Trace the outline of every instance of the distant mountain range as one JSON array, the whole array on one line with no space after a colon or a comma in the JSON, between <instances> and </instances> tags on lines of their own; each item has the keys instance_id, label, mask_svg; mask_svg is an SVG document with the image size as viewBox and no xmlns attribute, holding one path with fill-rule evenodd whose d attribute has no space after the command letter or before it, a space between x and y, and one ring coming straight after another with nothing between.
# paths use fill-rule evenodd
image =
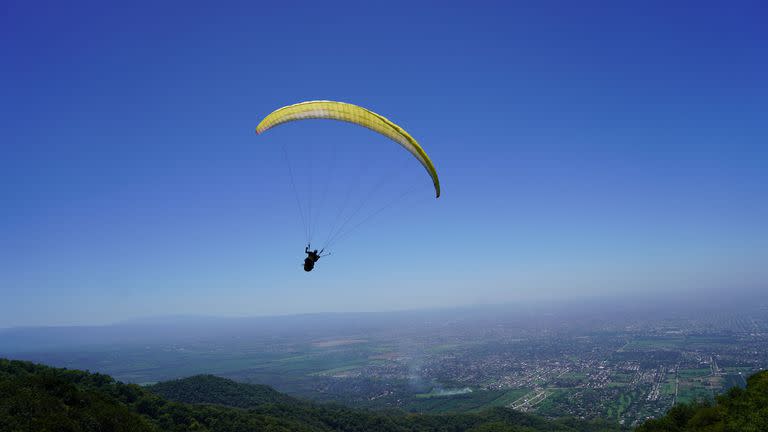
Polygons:
<instances>
[{"instance_id":1,"label":"distant mountain range","mask_svg":"<svg viewBox=\"0 0 768 432\"><path fill-rule=\"evenodd\" d=\"M27 352L125 344L169 343L180 344L196 340L241 337L312 337L345 332L367 333L396 328L410 328L439 327L459 323L485 324L493 326L503 323L525 326L552 326L564 321L574 328L583 323L593 326L596 319L616 323L639 318L697 315L704 313L732 311L744 312L745 304L751 308L768 307L765 293L753 295L746 300L737 295L711 302L700 292L694 300L687 296L684 301L669 297L660 305L657 301L640 298L633 301L612 299L592 299L581 301L532 302L515 304L481 305L451 308L408 310L384 312L353 312L244 317L225 317L194 315L159 316L128 320L101 325L0 327L0 355L8 357Z\"/></svg>"}]
</instances>

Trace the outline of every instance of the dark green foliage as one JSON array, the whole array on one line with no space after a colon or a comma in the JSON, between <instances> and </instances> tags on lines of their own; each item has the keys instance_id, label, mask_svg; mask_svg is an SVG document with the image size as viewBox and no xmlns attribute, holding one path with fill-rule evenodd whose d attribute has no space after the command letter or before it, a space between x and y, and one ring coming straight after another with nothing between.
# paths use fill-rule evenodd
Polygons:
<instances>
[{"instance_id":1,"label":"dark green foliage","mask_svg":"<svg viewBox=\"0 0 768 432\"><path fill-rule=\"evenodd\" d=\"M300 403L296 399L281 393L268 386L260 385L246 385L211 375L199 375L188 378L162 382L146 388L151 392L173 401L189 403L200 403L224 405L233 407L246 408L275 403L292 404Z\"/></svg>"},{"instance_id":2,"label":"dark green foliage","mask_svg":"<svg viewBox=\"0 0 768 432\"><path fill-rule=\"evenodd\" d=\"M23 362L11 362L0 359L0 430L5 431L140 431L153 431L157 430L148 420L117 400L120 396L127 400L135 397L140 390L125 386L125 392L121 395L109 376L72 371L52 369Z\"/></svg>"},{"instance_id":3,"label":"dark green foliage","mask_svg":"<svg viewBox=\"0 0 768 432\"><path fill-rule=\"evenodd\" d=\"M662 418L647 421L636 430L640 432L757 432L768 431L768 371L764 371L755 374L748 379L746 390L736 387L730 389L726 394L719 396L714 404L706 403L682 404L675 406Z\"/></svg>"},{"instance_id":4,"label":"dark green foliage","mask_svg":"<svg viewBox=\"0 0 768 432\"><path fill-rule=\"evenodd\" d=\"M587 422L571 419L553 421L503 408L496 408L477 414L422 415L397 412L375 412L301 401L279 393L268 387L243 384L212 376L199 376L154 385L148 389L116 382L109 376L65 369L56 369L30 363L0 359L0 432L41 431L77 432L82 431L217 431L225 432L270 431L276 432L287 431L413 432L420 431L447 432L537 432L541 431L564 432L591 432L618 431L616 426L600 422Z\"/></svg>"}]
</instances>

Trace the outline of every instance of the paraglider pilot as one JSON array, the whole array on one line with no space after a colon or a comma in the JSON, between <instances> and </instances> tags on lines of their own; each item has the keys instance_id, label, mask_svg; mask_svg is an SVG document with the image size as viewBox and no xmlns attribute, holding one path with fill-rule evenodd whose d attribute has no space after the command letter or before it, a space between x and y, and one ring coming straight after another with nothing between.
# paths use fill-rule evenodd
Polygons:
<instances>
[{"instance_id":1,"label":"paraglider pilot","mask_svg":"<svg viewBox=\"0 0 768 432\"><path fill-rule=\"evenodd\" d=\"M305 252L308 256L304 261L304 270L307 272L313 270L315 262L319 260L324 249L319 251L315 250L309 250L310 246L309 243L305 248Z\"/></svg>"}]
</instances>

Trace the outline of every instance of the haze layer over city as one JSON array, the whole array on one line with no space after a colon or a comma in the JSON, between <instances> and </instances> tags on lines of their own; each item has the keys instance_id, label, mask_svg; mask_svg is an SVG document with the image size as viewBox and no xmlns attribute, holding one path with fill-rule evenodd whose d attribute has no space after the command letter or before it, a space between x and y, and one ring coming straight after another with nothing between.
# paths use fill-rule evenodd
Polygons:
<instances>
[{"instance_id":1,"label":"haze layer over city","mask_svg":"<svg viewBox=\"0 0 768 432\"><path fill-rule=\"evenodd\" d=\"M631 302L605 301L537 303L381 313L317 314L258 318L164 317L96 327L19 328L0 332L0 354L62 367L104 372L124 381L146 384L208 372L248 383L267 384L296 397L376 409L393 408L429 413L478 411L499 405L551 417L606 418L628 426L665 413L674 403L709 400L733 386L743 387L747 376L768 366L768 298L754 294L724 298L669 298L661 303L640 297Z\"/></svg>"}]
</instances>

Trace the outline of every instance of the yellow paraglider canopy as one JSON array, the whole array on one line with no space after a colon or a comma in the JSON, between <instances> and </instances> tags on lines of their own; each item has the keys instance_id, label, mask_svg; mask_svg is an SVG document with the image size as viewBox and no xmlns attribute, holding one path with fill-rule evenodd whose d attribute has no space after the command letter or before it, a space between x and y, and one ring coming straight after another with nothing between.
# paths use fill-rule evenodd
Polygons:
<instances>
[{"instance_id":1,"label":"yellow paraglider canopy","mask_svg":"<svg viewBox=\"0 0 768 432\"><path fill-rule=\"evenodd\" d=\"M436 197L440 197L440 187L437 173L429 157L416 140L401 127L381 115L356 105L347 103L334 101L320 100L316 101L307 101L283 107L272 112L259 123L255 133L260 134L273 127L288 122L305 119L329 119L347 122L359 125L385 136L398 143L413 155L424 167L432 179L436 193Z\"/></svg>"}]
</instances>

